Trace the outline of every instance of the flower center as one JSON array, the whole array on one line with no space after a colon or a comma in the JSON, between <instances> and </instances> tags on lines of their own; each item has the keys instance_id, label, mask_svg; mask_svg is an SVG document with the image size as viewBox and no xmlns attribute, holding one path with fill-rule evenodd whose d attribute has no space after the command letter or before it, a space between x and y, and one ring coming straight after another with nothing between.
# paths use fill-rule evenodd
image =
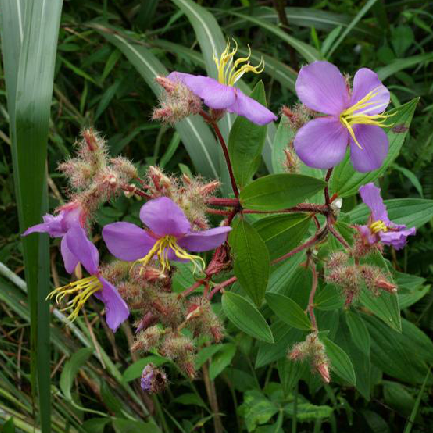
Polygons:
<instances>
[{"instance_id":1,"label":"flower center","mask_svg":"<svg viewBox=\"0 0 433 433\"><path fill-rule=\"evenodd\" d=\"M234 56L237 52L238 46L237 42L233 39L235 44L235 48L231 50L230 41L228 41L227 46L219 58L214 54L214 60L217 66L218 74L218 81L222 84L233 86L246 72L252 72L259 75L264 69L264 62L262 58L258 66L254 66L250 65L249 61L251 54L251 48L249 47L249 56L244 58L239 58L235 61L233 61ZM243 65L239 67L242 63L247 63Z\"/></svg>"},{"instance_id":2,"label":"flower center","mask_svg":"<svg viewBox=\"0 0 433 433\"><path fill-rule=\"evenodd\" d=\"M72 310L68 318L70 320L75 320L78 316L79 312L90 297L92 295L102 289L102 284L96 276L91 276L71 283L65 286L57 288L47 296L46 300L51 299L55 296L56 303L60 303L65 296L74 295L73 299L70 300L67 305L62 311L68 310Z\"/></svg>"},{"instance_id":3,"label":"flower center","mask_svg":"<svg viewBox=\"0 0 433 433\"><path fill-rule=\"evenodd\" d=\"M372 234L375 234L381 231L386 232L388 231L388 228L382 220L378 220L373 223L369 227Z\"/></svg>"},{"instance_id":4,"label":"flower center","mask_svg":"<svg viewBox=\"0 0 433 433\"><path fill-rule=\"evenodd\" d=\"M340 115L340 121L348 130L352 138L359 148L363 149L356 137L353 129L353 125L358 124L368 124L383 127L388 118L394 115L383 114L371 115L365 114L365 111L373 107L380 108L382 104L377 101L370 101L379 94L381 90L381 86L378 86L367 94L367 95L355 104L344 111ZM389 124L385 126L393 126Z\"/></svg>"},{"instance_id":5,"label":"flower center","mask_svg":"<svg viewBox=\"0 0 433 433\"><path fill-rule=\"evenodd\" d=\"M157 240L152 248L145 257L136 261L136 263L139 263L143 265L142 269L149 264L150 260L156 255L158 259L162 266L163 273L166 269L170 269L170 263L168 258L168 254L171 249L177 257L181 259L185 259L190 260L199 268L204 268L205 264L203 259L199 256L190 254L185 250L180 247L177 242L177 238L173 236L167 235L162 237Z\"/></svg>"}]
</instances>

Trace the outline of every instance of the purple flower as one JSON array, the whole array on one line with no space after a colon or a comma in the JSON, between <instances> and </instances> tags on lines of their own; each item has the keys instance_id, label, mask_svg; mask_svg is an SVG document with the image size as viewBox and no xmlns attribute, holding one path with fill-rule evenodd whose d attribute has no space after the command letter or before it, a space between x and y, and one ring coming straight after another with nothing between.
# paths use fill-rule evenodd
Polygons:
<instances>
[{"instance_id":1,"label":"purple flower","mask_svg":"<svg viewBox=\"0 0 433 433\"><path fill-rule=\"evenodd\" d=\"M141 384L141 388L146 392L151 393L157 393L161 391L166 387L167 383L167 376L165 372L161 369L156 368L153 363L148 363L145 367L142 372Z\"/></svg>"},{"instance_id":2,"label":"purple flower","mask_svg":"<svg viewBox=\"0 0 433 433\"><path fill-rule=\"evenodd\" d=\"M169 268L169 260L203 260L198 256L189 254L186 250L200 252L214 249L224 242L231 227L225 226L197 232L191 231L191 226L182 209L169 198L163 197L148 201L141 209L140 214L141 221L150 229L146 231L131 223L121 222L106 225L103 230L103 238L110 252L119 259L127 261L138 261L144 265L148 264L155 254L164 268Z\"/></svg>"},{"instance_id":3,"label":"purple flower","mask_svg":"<svg viewBox=\"0 0 433 433\"><path fill-rule=\"evenodd\" d=\"M327 115L310 121L299 130L294 141L295 150L302 161L310 167L327 169L335 166L343 159L348 144L350 148L350 155L353 166L358 172L366 172L374 170L381 166L388 152L388 138L382 127L388 115L381 114L386 108L390 99L389 92L379 79L377 74L366 68L358 69L353 81L353 92L349 90L344 77L339 71L337 67L328 62L316 61L302 68L296 81L296 93L305 106L313 110Z\"/></svg>"},{"instance_id":4,"label":"purple flower","mask_svg":"<svg viewBox=\"0 0 433 433\"><path fill-rule=\"evenodd\" d=\"M99 253L95 246L89 241L83 228L79 225L75 225L68 230L67 245L70 250L82 264L91 276L71 283L63 287L58 288L49 294L48 298L51 299L55 296L56 302L60 302L67 295L75 295L73 299L68 302L68 309L72 310L69 319L73 320L77 317L80 310L88 299L93 295L105 304L106 316L107 325L115 332L120 324L124 322L129 316L129 308L116 289L111 283L101 276L99 269Z\"/></svg>"},{"instance_id":5,"label":"purple flower","mask_svg":"<svg viewBox=\"0 0 433 433\"><path fill-rule=\"evenodd\" d=\"M369 244L375 244L380 241L384 244L393 246L397 250L405 246L407 237L416 234L415 226L407 230L405 225L398 225L389 220L386 208L380 194L380 188L375 187L373 183L368 183L360 188L360 194L363 201L371 210L371 216L367 225L357 227L365 242Z\"/></svg>"},{"instance_id":6,"label":"purple flower","mask_svg":"<svg viewBox=\"0 0 433 433\"><path fill-rule=\"evenodd\" d=\"M23 237L35 232L42 233L48 233L50 237L62 237L61 245L60 246L65 268L68 273L72 273L77 265L79 261L70 250L67 243L68 233L71 228L76 225L82 226L84 222L83 211L79 203L73 202L61 207L59 215L55 216L48 214L43 217L43 223L28 228L22 235Z\"/></svg>"},{"instance_id":7,"label":"purple flower","mask_svg":"<svg viewBox=\"0 0 433 433\"><path fill-rule=\"evenodd\" d=\"M257 74L262 72L264 67L263 61L256 67L249 65L250 54L247 58L239 58L235 61L232 61L237 50L237 45L235 41L236 47L230 51L230 42L219 58L214 58L218 71L218 80L205 76L197 76L185 73L173 72L167 76L168 80L182 82L189 90L202 99L207 106L214 109L223 110L236 113L259 125L264 125L273 121L277 120L277 117L268 109L253 99L247 96L237 88L234 87L235 83L247 72L252 72ZM238 68L243 62L244 64Z\"/></svg>"}]
</instances>

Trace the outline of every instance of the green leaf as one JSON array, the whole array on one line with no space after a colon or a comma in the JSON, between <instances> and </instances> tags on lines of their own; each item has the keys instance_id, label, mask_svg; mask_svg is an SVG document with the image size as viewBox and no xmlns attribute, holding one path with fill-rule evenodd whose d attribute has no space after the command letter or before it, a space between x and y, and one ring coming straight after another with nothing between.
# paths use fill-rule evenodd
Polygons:
<instances>
[{"instance_id":1,"label":"green leaf","mask_svg":"<svg viewBox=\"0 0 433 433\"><path fill-rule=\"evenodd\" d=\"M404 224L410 227L414 227L418 228L430 221L433 217L433 200L419 199L393 199L384 201L390 220L397 224ZM360 204L348 213L353 224L366 224L370 214L370 209L364 204Z\"/></svg>"},{"instance_id":2,"label":"green leaf","mask_svg":"<svg viewBox=\"0 0 433 433\"><path fill-rule=\"evenodd\" d=\"M245 187L240 194L240 200L243 207L258 210L263 210L272 211L292 207L311 197L326 186L325 182L312 177L296 174L273 174L257 179Z\"/></svg>"},{"instance_id":3,"label":"green leaf","mask_svg":"<svg viewBox=\"0 0 433 433\"><path fill-rule=\"evenodd\" d=\"M157 367L169 361L165 358L158 355L151 355L146 357L139 359L129 366L128 367L123 374L123 381L128 382L141 377L144 367L150 363L153 363Z\"/></svg>"},{"instance_id":4,"label":"green leaf","mask_svg":"<svg viewBox=\"0 0 433 433\"><path fill-rule=\"evenodd\" d=\"M226 315L232 323L242 331L255 338L264 342L273 343L274 339L270 328L266 321L259 311L251 302L239 295L229 292L225 292L222 297L222 306Z\"/></svg>"},{"instance_id":5,"label":"green leaf","mask_svg":"<svg viewBox=\"0 0 433 433\"><path fill-rule=\"evenodd\" d=\"M288 214L274 215L258 220L253 226L260 235L266 244L272 260L276 258L280 257L294 248L299 245L307 233L311 220L310 216L306 214L294 213L286 213Z\"/></svg>"},{"instance_id":6,"label":"green leaf","mask_svg":"<svg viewBox=\"0 0 433 433\"><path fill-rule=\"evenodd\" d=\"M261 155L266 138L267 126L254 124L244 117L238 116L231 129L228 142L228 149L234 173L238 186L242 188L249 183L260 164L261 160ZM264 106L267 106L266 101L266 97L263 82L259 81L249 96Z\"/></svg>"},{"instance_id":7,"label":"green leaf","mask_svg":"<svg viewBox=\"0 0 433 433\"><path fill-rule=\"evenodd\" d=\"M348 327L353 341L360 350L368 356L369 356L370 352L370 335L366 325L360 316L356 312L352 312L348 310L345 314L345 319Z\"/></svg>"},{"instance_id":8,"label":"green leaf","mask_svg":"<svg viewBox=\"0 0 433 433\"><path fill-rule=\"evenodd\" d=\"M236 352L236 346L233 344L224 344L221 350L219 351L212 357L209 370L210 378L211 380L215 380L215 379L225 368L229 366Z\"/></svg>"},{"instance_id":9,"label":"green leaf","mask_svg":"<svg viewBox=\"0 0 433 433\"><path fill-rule=\"evenodd\" d=\"M368 315L362 315L371 336L371 359L373 363L388 375L407 383L423 383L428 371L429 367L433 362L433 345L429 337L420 330L415 325L402 318L402 332L397 332L387 326L382 322L376 318Z\"/></svg>"},{"instance_id":10,"label":"green leaf","mask_svg":"<svg viewBox=\"0 0 433 433\"><path fill-rule=\"evenodd\" d=\"M201 407L207 409L207 407L203 400L202 400L198 394L190 393L186 393L188 394L183 394L173 399L173 402L184 405L188 406L192 405Z\"/></svg>"},{"instance_id":11,"label":"green leaf","mask_svg":"<svg viewBox=\"0 0 433 433\"><path fill-rule=\"evenodd\" d=\"M63 1L58 0L47 2L43 0L35 0L31 2L0 0L0 24L7 96L15 187L18 210L19 224L21 233L29 227L41 222L42 216L48 209L48 199L45 174L49 126L57 43ZM30 351L30 364L32 395L34 401L37 391L39 399L38 417L43 431L49 431L51 423L51 396L49 326L50 319L49 304L44 300L50 287L49 275L48 237L44 235L33 235L22 239L26 280L28 288L31 320Z\"/></svg>"},{"instance_id":12,"label":"green leaf","mask_svg":"<svg viewBox=\"0 0 433 433\"><path fill-rule=\"evenodd\" d=\"M229 236L229 242L234 259L234 271L242 287L256 305L260 306L264 296L268 283L270 268L270 259L268 250L265 243L256 230L243 219L239 218L235 222Z\"/></svg>"},{"instance_id":13,"label":"green leaf","mask_svg":"<svg viewBox=\"0 0 433 433\"><path fill-rule=\"evenodd\" d=\"M294 132L290 127L287 121L282 117L275 135L273 144L272 149L272 164L274 173L287 173L286 162L286 156L284 151L288 148L289 143L290 143L294 136Z\"/></svg>"},{"instance_id":14,"label":"green leaf","mask_svg":"<svg viewBox=\"0 0 433 433\"><path fill-rule=\"evenodd\" d=\"M200 117L188 117L180 122L176 123L175 127L181 138L192 160L194 165L201 174L211 178L217 178L219 174L219 148L213 135L209 128ZM141 43L136 43L128 37L124 35L121 30L111 26L94 23L88 25L93 28L119 49L128 59L147 83L151 89L157 96L161 94L161 89L155 80L156 75L165 76L169 73L162 64L150 50Z\"/></svg>"},{"instance_id":15,"label":"green leaf","mask_svg":"<svg viewBox=\"0 0 433 433\"><path fill-rule=\"evenodd\" d=\"M330 362L330 367L332 371L333 371L344 380L355 386L356 384L356 376L354 370L353 365L348 355L336 344L327 338L326 337L322 339L326 349L326 353L329 358Z\"/></svg>"},{"instance_id":16,"label":"green leaf","mask_svg":"<svg viewBox=\"0 0 433 433\"><path fill-rule=\"evenodd\" d=\"M75 378L78 372L83 366L87 361L92 354L94 349L88 348L83 348L75 352L68 361L64 365L60 379L60 388L66 399L72 401L71 388L73 384Z\"/></svg>"},{"instance_id":17,"label":"green leaf","mask_svg":"<svg viewBox=\"0 0 433 433\"><path fill-rule=\"evenodd\" d=\"M382 81L400 71L408 68L412 68L419 65L423 64L425 65L433 61L433 53L430 52L425 54L421 54L409 57L399 58L394 59L392 62L381 68L377 72L380 80Z\"/></svg>"},{"instance_id":18,"label":"green leaf","mask_svg":"<svg viewBox=\"0 0 433 433\"><path fill-rule=\"evenodd\" d=\"M248 432L252 432L256 431L257 425L266 424L278 411L278 406L259 391L254 390L245 392L244 403L240 406L240 409L244 415L245 423Z\"/></svg>"},{"instance_id":19,"label":"green leaf","mask_svg":"<svg viewBox=\"0 0 433 433\"><path fill-rule=\"evenodd\" d=\"M304 330L311 330L311 324L306 314L302 309L296 302L289 298L283 295L274 293L269 293L266 295L266 299L270 307L278 317L281 320L287 324L297 329Z\"/></svg>"},{"instance_id":20,"label":"green leaf","mask_svg":"<svg viewBox=\"0 0 433 433\"><path fill-rule=\"evenodd\" d=\"M111 422L110 418L95 418L87 420L82 424L83 429L87 432L90 433L103 433L106 425Z\"/></svg>"},{"instance_id":21,"label":"green leaf","mask_svg":"<svg viewBox=\"0 0 433 433\"><path fill-rule=\"evenodd\" d=\"M392 127L389 126L385 128L388 136L389 146L388 154L383 164L379 169L366 173L359 173L354 170L351 163L348 151L343 161L335 168L330 181L330 188L331 194L337 193L341 197L347 197L357 193L360 186L373 181L382 175L387 169L398 155L406 137L408 131L400 132L394 132ZM392 125L403 125L408 129L418 101L416 98L403 105L389 111L390 117Z\"/></svg>"},{"instance_id":22,"label":"green leaf","mask_svg":"<svg viewBox=\"0 0 433 433\"><path fill-rule=\"evenodd\" d=\"M383 387L385 403L390 407L396 410L400 415L405 417L409 416L413 407L415 403L415 399L407 389L404 385L396 382L384 381L383 383Z\"/></svg>"},{"instance_id":23,"label":"green leaf","mask_svg":"<svg viewBox=\"0 0 433 433\"><path fill-rule=\"evenodd\" d=\"M113 421L113 426L116 432L117 433L138 433L136 432L145 433L161 433L161 431L157 425L152 423L146 423L142 421L130 419L126 419L114 418Z\"/></svg>"},{"instance_id":24,"label":"green leaf","mask_svg":"<svg viewBox=\"0 0 433 433\"><path fill-rule=\"evenodd\" d=\"M14 424L14 421L12 417L11 417L2 425L2 429L1 432L4 433L14 433L16 432Z\"/></svg>"},{"instance_id":25,"label":"green leaf","mask_svg":"<svg viewBox=\"0 0 433 433\"><path fill-rule=\"evenodd\" d=\"M285 395L287 395L293 391L293 389L298 382L301 377L304 373L307 367L307 363L302 362L298 362L292 361L286 358L282 358L277 363L279 375L282 387L284 391Z\"/></svg>"}]
</instances>

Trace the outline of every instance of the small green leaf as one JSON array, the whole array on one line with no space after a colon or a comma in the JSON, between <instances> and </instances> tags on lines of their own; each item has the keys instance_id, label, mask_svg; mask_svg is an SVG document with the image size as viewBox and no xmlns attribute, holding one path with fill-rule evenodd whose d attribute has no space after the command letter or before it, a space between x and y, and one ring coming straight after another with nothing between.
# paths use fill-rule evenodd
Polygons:
<instances>
[{"instance_id":1,"label":"small green leaf","mask_svg":"<svg viewBox=\"0 0 433 433\"><path fill-rule=\"evenodd\" d=\"M289 298L283 295L274 293L269 293L266 295L266 299L270 307L278 317L279 319L283 321L287 324L297 329L304 330L311 330L311 324L306 314L302 309L296 302Z\"/></svg>"},{"instance_id":2,"label":"small green leaf","mask_svg":"<svg viewBox=\"0 0 433 433\"><path fill-rule=\"evenodd\" d=\"M174 403L176 403L188 406L192 405L202 407L206 409L207 407L203 400L202 400L198 394L191 393L187 393L181 395L173 400Z\"/></svg>"},{"instance_id":3,"label":"small green leaf","mask_svg":"<svg viewBox=\"0 0 433 433\"><path fill-rule=\"evenodd\" d=\"M117 433L138 433L136 432L145 433L161 433L161 431L157 425L152 423L146 423L142 421L130 419L126 419L114 418L113 421L113 426L116 432Z\"/></svg>"},{"instance_id":4,"label":"small green leaf","mask_svg":"<svg viewBox=\"0 0 433 433\"><path fill-rule=\"evenodd\" d=\"M286 208L292 207L311 197L326 186L325 182L313 177L296 174L281 173L265 176L254 181L245 187L240 194L240 200L243 207L258 210L280 210Z\"/></svg>"},{"instance_id":5,"label":"small green leaf","mask_svg":"<svg viewBox=\"0 0 433 433\"><path fill-rule=\"evenodd\" d=\"M326 349L326 353L329 358L330 362L330 368L339 376L344 380L355 386L356 384L356 378L354 370L353 365L348 355L337 345L326 337L322 339Z\"/></svg>"},{"instance_id":6,"label":"small green leaf","mask_svg":"<svg viewBox=\"0 0 433 433\"><path fill-rule=\"evenodd\" d=\"M239 282L244 290L249 295L256 305L260 306L264 296L268 283L270 268L270 259L268 250L265 243L255 229L243 219L239 218L234 224L229 237L229 242L234 259L234 270Z\"/></svg>"},{"instance_id":7,"label":"small green leaf","mask_svg":"<svg viewBox=\"0 0 433 433\"><path fill-rule=\"evenodd\" d=\"M69 400L72 400L71 392L71 388L73 384L74 379L78 372L83 366L87 361L92 354L94 349L86 348L82 348L73 354L69 360L64 365L60 379L60 388L65 397Z\"/></svg>"},{"instance_id":8,"label":"small green leaf","mask_svg":"<svg viewBox=\"0 0 433 433\"><path fill-rule=\"evenodd\" d=\"M225 368L229 366L236 352L236 346L233 344L224 344L221 351L219 351L212 357L209 370L211 380L215 380L215 379Z\"/></svg>"},{"instance_id":9,"label":"small green leaf","mask_svg":"<svg viewBox=\"0 0 433 433\"><path fill-rule=\"evenodd\" d=\"M165 358L157 355L152 355L142 358L136 361L127 368L123 374L123 381L128 382L141 377L143 369L147 364L152 363L156 366L162 365L169 361Z\"/></svg>"},{"instance_id":10,"label":"small green leaf","mask_svg":"<svg viewBox=\"0 0 433 433\"><path fill-rule=\"evenodd\" d=\"M332 194L336 193L341 197L347 197L357 193L360 186L373 181L384 173L398 155L406 137L408 129L404 132L395 132L392 126L387 126L386 131L388 136L389 144L388 154L383 164L379 169L366 173L360 173L355 171L351 163L349 155L349 151L343 161L335 168L330 181L330 190ZM414 112L417 105L418 99L416 98L403 105L389 111L390 118L393 125L404 125L407 129L409 126Z\"/></svg>"},{"instance_id":11,"label":"small green leaf","mask_svg":"<svg viewBox=\"0 0 433 433\"><path fill-rule=\"evenodd\" d=\"M303 374L307 366L308 363L291 361L285 357L279 360L277 364L278 367L278 371L282 387L286 395L290 394L297 383Z\"/></svg>"},{"instance_id":12,"label":"small green leaf","mask_svg":"<svg viewBox=\"0 0 433 433\"><path fill-rule=\"evenodd\" d=\"M323 289L318 291L314 298L314 305L317 309L326 311L331 310L336 310L343 307L344 303L344 300L338 290L331 284L327 284Z\"/></svg>"},{"instance_id":13,"label":"small green leaf","mask_svg":"<svg viewBox=\"0 0 433 433\"><path fill-rule=\"evenodd\" d=\"M278 126L278 128L274 138L272 149L272 166L275 173L287 173L286 164L286 156L284 151L288 148L288 145L294 136L294 132L290 127L288 122L284 120L284 116Z\"/></svg>"},{"instance_id":14,"label":"small green leaf","mask_svg":"<svg viewBox=\"0 0 433 433\"><path fill-rule=\"evenodd\" d=\"M229 292L225 292L222 297L222 306L225 313L231 322L242 331L259 340L269 343L274 343L274 339L270 328L266 321L259 311L251 302L239 295Z\"/></svg>"},{"instance_id":15,"label":"small green leaf","mask_svg":"<svg viewBox=\"0 0 433 433\"><path fill-rule=\"evenodd\" d=\"M249 183L260 164L261 160L261 155L266 138L267 126L263 126L255 124L243 117L239 116L235 121L230 131L228 142L228 149L233 168L234 173L238 186L242 188ZM249 96L264 106L266 106L266 97L263 82L259 81Z\"/></svg>"}]
</instances>

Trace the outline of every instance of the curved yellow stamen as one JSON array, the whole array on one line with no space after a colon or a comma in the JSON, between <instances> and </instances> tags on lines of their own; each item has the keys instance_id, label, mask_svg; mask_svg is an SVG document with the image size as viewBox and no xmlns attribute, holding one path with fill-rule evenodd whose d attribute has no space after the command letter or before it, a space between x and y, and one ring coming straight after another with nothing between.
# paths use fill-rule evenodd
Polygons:
<instances>
[{"instance_id":1,"label":"curved yellow stamen","mask_svg":"<svg viewBox=\"0 0 433 433\"><path fill-rule=\"evenodd\" d=\"M365 124L376 125L382 127L385 125L387 119L396 114L383 114L371 115L360 113L354 113L367 108L379 108L382 106L378 102L370 101L379 94L381 87L379 86L371 91L363 98L355 104L344 111L340 115L340 121L347 129L352 138L359 148L363 149L356 137L353 129L353 125L360 124ZM386 126L391 126L394 124L388 124Z\"/></svg>"},{"instance_id":2,"label":"curved yellow stamen","mask_svg":"<svg viewBox=\"0 0 433 433\"><path fill-rule=\"evenodd\" d=\"M68 284L65 286L57 288L46 297L46 300L55 298L55 303L60 303L65 296L74 295L73 299L68 302L66 307L60 311L72 310L68 318L70 320L75 320L78 316L79 312L90 297L92 295L102 289L102 284L96 276L89 276L91 277L84 278Z\"/></svg>"},{"instance_id":3,"label":"curved yellow stamen","mask_svg":"<svg viewBox=\"0 0 433 433\"><path fill-rule=\"evenodd\" d=\"M152 258L156 255L162 267L163 273L166 269L170 270L170 263L168 258L168 254L171 249L178 258L190 260L194 263L194 273L198 267L199 271L205 268L205 262L199 255L192 255L178 245L176 237L168 235L157 240L152 248L145 257L136 261L135 263L139 263L143 266L142 269L149 264Z\"/></svg>"},{"instance_id":4,"label":"curved yellow stamen","mask_svg":"<svg viewBox=\"0 0 433 433\"><path fill-rule=\"evenodd\" d=\"M230 86L233 86L246 72L252 72L259 75L264 69L264 62L262 57L259 65L255 66L250 65L249 60L251 56L251 50L248 45L249 52L248 56L243 58L238 58L235 62L233 59L238 49L238 43L233 39L236 47L230 50L231 45L229 40L225 49L218 59L214 52L214 60L216 64L218 72L218 81L223 84ZM247 63L245 64L239 67L242 63Z\"/></svg>"},{"instance_id":5,"label":"curved yellow stamen","mask_svg":"<svg viewBox=\"0 0 433 433\"><path fill-rule=\"evenodd\" d=\"M382 220L378 220L369 225L370 230L372 234L375 234L381 231L386 232L388 231L388 228Z\"/></svg>"}]
</instances>

